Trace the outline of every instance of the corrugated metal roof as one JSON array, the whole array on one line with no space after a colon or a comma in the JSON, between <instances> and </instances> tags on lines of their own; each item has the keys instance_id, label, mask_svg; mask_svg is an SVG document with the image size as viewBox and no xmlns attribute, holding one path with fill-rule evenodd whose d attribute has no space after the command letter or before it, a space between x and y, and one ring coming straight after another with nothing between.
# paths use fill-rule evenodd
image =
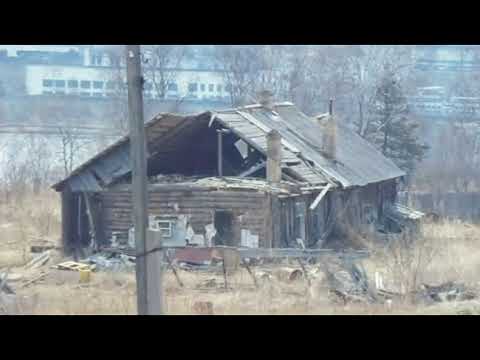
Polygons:
<instances>
[{"instance_id":1,"label":"corrugated metal roof","mask_svg":"<svg viewBox=\"0 0 480 360\"><path fill-rule=\"evenodd\" d=\"M321 128L315 119L308 117L302 113L291 103L282 103L275 106L275 113L260 106L245 107L235 111L218 112L216 115L228 126L247 136L250 140L258 144L262 149L266 150L266 135L272 129L278 130L281 134L284 147L284 157L302 159L300 164L290 167L310 183L325 183L332 180L339 182L343 187L360 186L406 175L393 162L385 157L369 143L343 124L337 121L337 152L335 160L328 159L322 151L322 143ZM308 163L313 161L313 167Z\"/></svg>"}]
</instances>

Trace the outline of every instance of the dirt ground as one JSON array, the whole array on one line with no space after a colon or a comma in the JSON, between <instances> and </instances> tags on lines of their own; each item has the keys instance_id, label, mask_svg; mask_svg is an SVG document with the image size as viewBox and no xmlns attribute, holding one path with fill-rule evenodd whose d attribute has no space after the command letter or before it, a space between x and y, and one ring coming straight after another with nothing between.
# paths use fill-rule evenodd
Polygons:
<instances>
[{"instance_id":1,"label":"dirt ground","mask_svg":"<svg viewBox=\"0 0 480 360\"><path fill-rule=\"evenodd\" d=\"M3 221L0 225L0 273L10 270L9 285L16 291L16 297L3 295L0 313L21 314L79 314L136 314L135 277L133 272L112 272L98 271L93 273L90 282L81 284L78 272L54 269L50 267L64 260L57 251L52 250L50 262L37 269L31 270L25 268L25 264L35 255L30 252L30 244L38 238L59 242L60 224L59 202L55 195L45 193L32 200L12 206L0 205L0 211ZM221 272L189 271L179 269L178 273L185 286L180 286L170 270L164 275L165 309L166 314L195 314L197 302L212 302L213 314L363 314L480 314L480 300L442 303L428 306L413 306L406 302L394 302L388 307L382 304L341 304L333 302L326 289L321 286L321 281L314 280L310 287L302 277L292 282L284 281L276 277L259 283L258 289L245 269L240 269L228 276L228 289L224 288L223 276ZM480 288L480 262L479 227L461 222L446 222L425 225L424 230L429 242L424 242L415 253L407 256L400 251L378 252L363 262L369 278L373 282L375 272L382 274L385 283L389 286L399 282L402 286L416 286L421 283L438 284L445 281L455 281L464 283L472 288ZM35 282L28 282L47 272L45 277Z\"/></svg>"}]
</instances>

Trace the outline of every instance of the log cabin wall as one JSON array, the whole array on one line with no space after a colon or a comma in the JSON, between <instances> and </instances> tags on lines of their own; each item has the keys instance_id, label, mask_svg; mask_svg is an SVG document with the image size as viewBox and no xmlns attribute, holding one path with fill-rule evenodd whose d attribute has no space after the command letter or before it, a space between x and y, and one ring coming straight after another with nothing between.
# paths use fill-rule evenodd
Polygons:
<instances>
[{"instance_id":1,"label":"log cabin wall","mask_svg":"<svg viewBox=\"0 0 480 360\"><path fill-rule=\"evenodd\" d=\"M314 210L309 209L310 204L315 200L317 194L312 194L280 199L280 214L278 224L279 231L274 241L274 247L297 247L296 239L300 237L304 240L306 247L320 247L332 234L342 238L352 233L369 236L375 233L375 223L381 219L384 206L395 201L396 187L395 180L344 190L334 190L326 195Z\"/></svg>"},{"instance_id":2,"label":"log cabin wall","mask_svg":"<svg viewBox=\"0 0 480 360\"><path fill-rule=\"evenodd\" d=\"M383 210L386 205L395 202L396 184L395 180L382 182L340 191L335 191L330 194L336 223L334 232L343 236L347 234L355 233L356 235L371 236L376 233L376 226L383 216Z\"/></svg>"},{"instance_id":3,"label":"log cabin wall","mask_svg":"<svg viewBox=\"0 0 480 360\"><path fill-rule=\"evenodd\" d=\"M259 236L259 247L268 246L272 235L271 226L270 205L271 203L270 194L261 191L229 189L217 190L174 190L151 187L149 191L149 215L187 215L189 222L196 234L205 234L205 226L214 223L215 211L226 211L231 213L233 217L232 229L233 237L230 243L224 245L239 246L241 242L241 229L248 229L251 233ZM131 208L131 192L127 190L110 190L101 192L97 195L102 207L101 214L105 239L110 239L113 232L126 232L133 226Z\"/></svg>"}]
</instances>

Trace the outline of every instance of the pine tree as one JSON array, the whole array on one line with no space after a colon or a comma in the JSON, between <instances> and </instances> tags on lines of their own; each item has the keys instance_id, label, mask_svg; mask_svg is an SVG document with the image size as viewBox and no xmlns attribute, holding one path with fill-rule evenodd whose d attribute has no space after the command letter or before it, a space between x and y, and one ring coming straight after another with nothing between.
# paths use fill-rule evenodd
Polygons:
<instances>
[{"instance_id":1,"label":"pine tree","mask_svg":"<svg viewBox=\"0 0 480 360\"><path fill-rule=\"evenodd\" d=\"M387 70L385 75L377 86L376 90L373 114L373 119L369 123L365 136L369 140L374 143L383 154L391 159L403 170L410 172L414 169L415 163L422 160L429 147L419 142L417 135L419 124L413 118L409 117L406 97L404 95L400 84L395 78L394 74Z\"/></svg>"}]
</instances>

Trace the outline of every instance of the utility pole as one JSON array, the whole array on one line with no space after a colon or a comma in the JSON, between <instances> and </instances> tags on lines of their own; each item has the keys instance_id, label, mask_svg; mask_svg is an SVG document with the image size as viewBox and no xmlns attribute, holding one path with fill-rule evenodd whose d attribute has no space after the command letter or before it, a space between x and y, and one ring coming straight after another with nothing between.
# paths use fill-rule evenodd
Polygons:
<instances>
[{"instance_id":1,"label":"utility pole","mask_svg":"<svg viewBox=\"0 0 480 360\"><path fill-rule=\"evenodd\" d=\"M139 45L126 45L126 52L128 99L130 134L130 150L132 174L132 198L134 219L136 255L137 310L139 315L154 315L162 313L161 271L160 254L158 250L153 250L151 244L147 244L147 233L148 223L147 210L148 206L147 181L147 171L145 137L143 114L143 99L142 95L143 85L143 79L141 69L141 54Z\"/></svg>"}]
</instances>

